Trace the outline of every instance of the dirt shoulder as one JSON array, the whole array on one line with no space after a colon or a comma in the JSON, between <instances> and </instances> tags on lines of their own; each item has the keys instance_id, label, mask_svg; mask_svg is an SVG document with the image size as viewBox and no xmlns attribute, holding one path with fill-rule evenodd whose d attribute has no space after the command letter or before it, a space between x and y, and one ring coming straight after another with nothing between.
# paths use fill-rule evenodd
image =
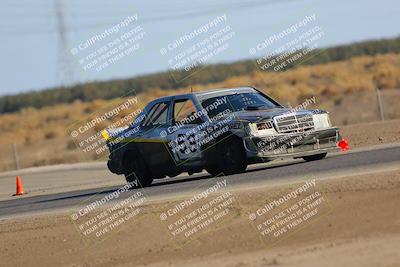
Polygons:
<instances>
[{"instance_id":1,"label":"dirt shoulder","mask_svg":"<svg viewBox=\"0 0 400 267\"><path fill-rule=\"evenodd\" d=\"M3 263L7 266L52 266L108 266L112 265L127 266L138 265L161 266L208 266L212 264L220 266L336 266L340 264L355 266L395 266L400 260L400 214L398 210L400 203L400 171L392 171L379 174L357 176L318 181L312 193L319 192L325 201L318 207L322 213L290 230L288 235L264 238L257 229L257 224L249 220L249 215L269 203L311 181L305 180L296 184L259 186L259 189L230 191L235 200L228 206L229 214L217 224L211 224L189 238L171 234L168 227L160 218L160 214L182 202L183 200L155 203L144 203L140 208L140 213L135 218L115 227L111 234L102 238L84 237L79 230L79 225L71 220L70 214L32 217L23 219L4 220L0 221L0 255Z\"/></svg>"},{"instance_id":2,"label":"dirt shoulder","mask_svg":"<svg viewBox=\"0 0 400 267\"><path fill-rule=\"evenodd\" d=\"M383 121L350 125L340 127L342 137L348 139L352 148L356 148L365 147L382 144L392 143L396 143L400 142L400 120L391 120L387 121Z\"/></svg>"}]
</instances>

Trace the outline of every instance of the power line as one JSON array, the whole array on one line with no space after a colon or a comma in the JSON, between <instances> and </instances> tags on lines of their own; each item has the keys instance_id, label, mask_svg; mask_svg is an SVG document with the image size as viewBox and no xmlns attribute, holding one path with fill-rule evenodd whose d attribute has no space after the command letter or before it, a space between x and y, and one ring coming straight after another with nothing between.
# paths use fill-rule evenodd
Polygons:
<instances>
[{"instance_id":1,"label":"power line","mask_svg":"<svg viewBox=\"0 0 400 267\"><path fill-rule=\"evenodd\" d=\"M68 51L68 47L67 36L64 19L64 13L62 0L54 0L54 11L56 16L57 28L58 51L57 64L57 75L59 75L59 79L62 86L66 86L72 84L73 80L73 69L71 64L69 54L65 51Z\"/></svg>"},{"instance_id":2,"label":"power line","mask_svg":"<svg viewBox=\"0 0 400 267\"><path fill-rule=\"evenodd\" d=\"M194 11L184 12L172 15L157 16L151 17L139 18L139 22L142 24L155 22L159 22L173 20L178 20L190 18L197 17L220 12L224 12L239 9L250 8L267 5L275 4L285 2L283 1L289 2L294 0L272 0L268 1L262 0L253 1L242 3L238 3L235 5L226 6L224 7L220 6L219 8L205 9L198 11ZM115 21L111 22L112 21L104 23L98 23L81 26L71 26L63 28L66 31L78 31L85 30L91 28L97 28L111 25L118 22ZM59 29L51 29L42 31L38 31L36 30L10 31L11 32L4 31L0 33L5 34L14 35L46 33L56 33Z\"/></svg>"}]
</instances>

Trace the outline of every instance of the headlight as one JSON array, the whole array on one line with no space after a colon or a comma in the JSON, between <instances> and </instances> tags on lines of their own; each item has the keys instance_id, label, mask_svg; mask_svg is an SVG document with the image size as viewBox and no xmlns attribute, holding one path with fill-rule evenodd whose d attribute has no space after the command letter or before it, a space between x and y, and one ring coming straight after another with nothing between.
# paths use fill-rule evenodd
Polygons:
<instances>
[{"instance_id":1,"label":"headlight","mask_svg":"<svg viewBox=\"0 0 400 267\"><path fill-rule=\"evenodd\" d=\"M251 131L253 135L258 136L258 135L262 136L269 135L273 135L277 133L274 128L273 123L272 121L262 121L264 122L251 123L250 126Z\"/></svg>"},{"instance_id":2,"label":"headlight","mask_svg":"<svg viewBox=\"0 0 400 267\"><path fill-rule=\"evenodd\" d=\"M313 119L315 130L327 128L331 127L331 123L329 117L330 116L326 113L322 114L315 114L313 115Z\"/></svg>"}]
</instances>

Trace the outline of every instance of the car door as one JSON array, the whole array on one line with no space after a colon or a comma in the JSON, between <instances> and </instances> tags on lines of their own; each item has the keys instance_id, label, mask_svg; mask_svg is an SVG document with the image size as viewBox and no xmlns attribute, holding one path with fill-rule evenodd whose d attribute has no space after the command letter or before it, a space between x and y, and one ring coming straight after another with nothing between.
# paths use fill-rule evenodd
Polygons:
<instances>
[{"instance_id":1,"label":"car door","mask_svg":"<svg viewBox=\"0 0 400 267\"><path fill-rule=\"evenodd\" d=\"M136 140L145 159L148 165L153 171L157 172L157 167L161 171L162 168L167 167L172 162L171 157L165 145L167 141L167 137L164 133L171 124L170 114L171 104L170 100L156 102L148 111L140 126L141 130L139 135L137 136Z\"/></svg>"},{"instance_id":2,"label":"car door","mask_svg":"<svg viewBox=\"0 0 400 267\"><path fill-rule=\"evenodd\" d=\"M168 146L170 149L172 157L177 165L198 160L202 158L201 143L202 136L201 133L200 126L203 121L201 114L193 101L190 97L184 97L174 97L172 104L172 124L169 128L169 141Z\"/></svg>"}]
</instances>

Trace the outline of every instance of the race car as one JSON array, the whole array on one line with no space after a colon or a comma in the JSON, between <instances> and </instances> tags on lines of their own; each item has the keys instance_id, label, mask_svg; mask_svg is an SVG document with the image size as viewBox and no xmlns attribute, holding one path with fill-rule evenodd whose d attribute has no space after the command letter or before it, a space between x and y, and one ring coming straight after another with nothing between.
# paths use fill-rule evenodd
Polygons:
<instances>
[{"instance_id":1,"label":"race car","mask_svg":"<svg viewBox=\"0 0 400 267\"><path fill-rule=\"evenodd\" d=\"M220 89L163 97L150 102L128 127L118 130L109 130L107 144L110 152L107 166L112 173L125 175L127 182L136 182L142 187L151 185L154 179L173 177L185 172L190 175L205 170L212 175L229 175L244 172L249 164L260 163L283 157L302 158L307 161L323 159L331 151L338 151L337 144L341 139L338 128L332 126L327 112L322 110L307 110L302 108L307 105L294 108L285 107L256 88L249 87Z\"/></svg>"}]
</instances>

